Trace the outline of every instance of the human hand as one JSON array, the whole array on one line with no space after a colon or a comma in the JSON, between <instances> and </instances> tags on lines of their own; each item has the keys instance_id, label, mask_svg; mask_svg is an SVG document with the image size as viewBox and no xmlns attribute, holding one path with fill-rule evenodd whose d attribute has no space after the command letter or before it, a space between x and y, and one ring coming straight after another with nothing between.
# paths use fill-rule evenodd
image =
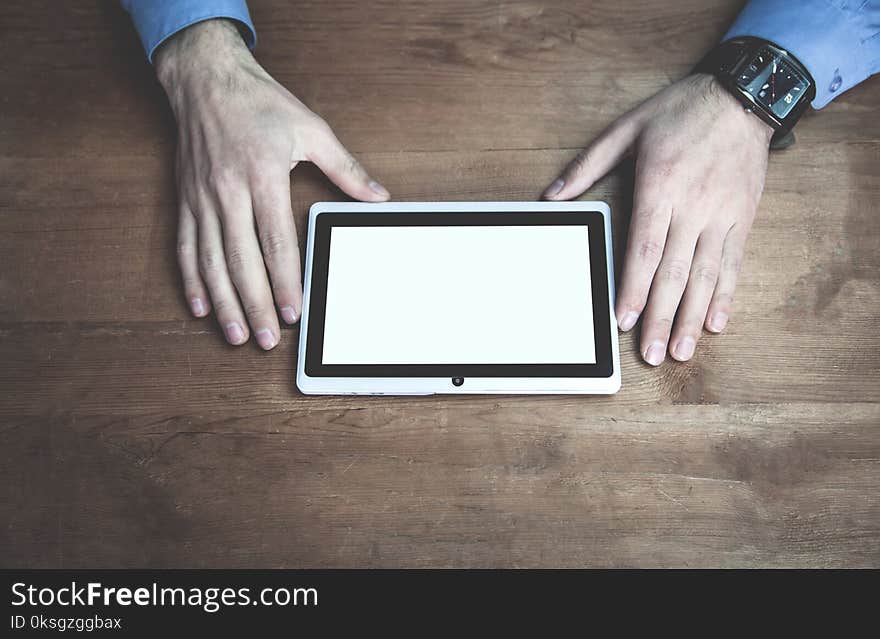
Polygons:
<instances>
[{"instance_id":1,"label":"human hand","mask_svg":"<svg viewBox=\"0 0 880 639\"><path fill-rule=\"evenodd\" d=\"M252 56L231 21L211 20L191 26L165 42L155 56L158 77L165 89L178 124L177 176L179 203L178 258L186 295L193 315L203 317L213 309L229 343L237 345L247 342L251 329L262 349L272 349L281 337L275 305L286 323L293 324L302 316L302 287L299 251L291 206L289 172L301 161L312 161L345 193L359 200L375 202L388 200L388 191L372 179L338 140L328 125L269 75Z\"/></svg>"},{"instance_id":2,"label":"human hand","mask_svg":"<svg viewBox=\"0 0 880 639\"><path fill-rule=\"evenodd\" d=\"M632 150L636 156L633 210L616 310L620 330L629 331L642 315L640 351L646 362L657 367L664 359L667 348L674 358L684 362L692 357L703 327L716 334L724 329L730 316L734 290L748 234L756 212L765 177L769 145L774 130L748 111L710 75L692 75L666 88L614 122L573 160L558 179L547 188L544 197L555 201L578 197Z\"/></svg>"}]
</instances>

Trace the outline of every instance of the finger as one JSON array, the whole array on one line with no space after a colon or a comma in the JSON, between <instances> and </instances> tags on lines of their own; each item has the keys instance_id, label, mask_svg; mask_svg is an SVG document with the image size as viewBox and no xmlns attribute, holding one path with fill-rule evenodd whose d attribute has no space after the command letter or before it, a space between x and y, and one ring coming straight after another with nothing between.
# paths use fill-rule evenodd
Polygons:
<instances>
[{"instance_id":1,"label":"finger","mask_svg":"<svg viewBox=\"0 0 880 639\"><path fill-rule=\"evenodd\" d=\"M697 233L680 224L677 229L674 223L670 230L661 260L653 279L642 325L641 352L646 362L654 366L659 365L663 361L675 316L689 277L697 238Z\"/></svg>"},{"instance_id":2,"label":"finger","mask_svg":"<svg viewBox=\"0 0 880 639\"><path fill-rule=\"evenodd\" d=\"M280 331L265 267L255 231L250 193L242 187L229 189L218 194L223 232L223 242L229 274L241 301L242 306L259 345L265 350L273 349L279 341Z\"/></svg>"},{"instance_id":3,"label":"finger","mask_svg":"<svg viewBox=\"0 0 880 639\"><path fill-rule=\"evenodd\" d=\"M380 184L369 176L365 170L353 156L341 143L327 124L322 122L311 141L311 149L307 155L308 159L318 166L326 176L347 194L359 200L371 202L380 202L388 200L390 196L389 192Z\"/></svg>"},{"instance_id":4,"label":"finger","mask_svg":"<svg viewBox=\"0 0 880 639\"><path fill-rule=\"evenodd\" d=\"M185 294L192 312L195 317L205 317L210 311L209 296L205 285L199 272L198 259L198 233L196 219L186 202L181 202L179 209L179 222L177 252L179 267L181 271Z\"/></svg>"},{"instance_id":5,"label":"finger","mask_svg":"<svg viewBox=\"0 0 880 639\"><path fill-rule=\"evenodd\" d=\"M629 231L620 287L615 306L620 330L627 331L633 328L645 307L654 276L663 254L672 213L667 194L663 192L666 175L654 168L650 159L643 161L639 159L636 169L633 213Z\"/></svg>"},{"instance_id":6,"label":"finger","mask_svg":"<svg viewBox=\"0 0 880 639\"><path fill-rule=\"evenodd\" d=\"M253 195L258 234L264 260L269 273L275 302L282 317L286 323L293 324L301 317L302 307L302 286L300 256L290 197L290 177L285 173L266 181L264 188L256 189Z\"/></svg>"},{"instance_id":7,"label":"finger","mask_svg":"<svg viewBox=\"0 0 880 639\"><path fill-rule=\"evenodd\" d=\"M567 200L578 196L588 189L593 183L611 170L630 150L639 134L641 121L634 112L625 115L605 129L596 139L576 155L563 172L544 192L543 197L552 200Z\"/></svg>"},{"instance_id":8,"label":"finger","mask_svg":"<svg viewBox=\"0 0 880 639\"><path fill-rule=\"evenodd\" d=\"M721 233L707 231L702 234L698 240L686 288L675 321L670 342L670 354L679 361L687 361L693 356L696 345L701 335L708 308L717 282L721 259L724 237Z\"/></svg>"},{"instance_id":9,"label":"finger","mask_svg":"<svg viewBox=\"0 0 880 639\"><path fill-rule=\"evenodd\" d=\"M234 345L244 344L248 338L247 324L236 293L228 272L223 246L222 229L214 206L205 199L200 204L198 221L199 267L203 280L207 285L216 316L228 342Z\"/></svg>"},{"instance_id":10,"label":"finger","mask_svg":"<svg viewBox=\"0 0 880 639\"><path fill-rule=\"evenodd\" d=\"M706 317L706 329L714 333L719 333L726 327L731 313L734 292L745 249L745 245L749 228L743 224L735 224L728 233L724 241L718 279Z\"/></svg>"}]
</instances>

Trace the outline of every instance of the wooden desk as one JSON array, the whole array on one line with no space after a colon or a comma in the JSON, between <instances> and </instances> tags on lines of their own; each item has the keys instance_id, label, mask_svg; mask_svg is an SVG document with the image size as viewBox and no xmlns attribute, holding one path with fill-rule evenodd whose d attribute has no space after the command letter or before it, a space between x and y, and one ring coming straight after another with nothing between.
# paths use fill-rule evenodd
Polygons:
<instances>
[{"instance_id":1,"label":"wooden desk","mask_svg":"<svg viewBox=\"0 0 880 639\"><path fill-rule=\"evenodd\" d=\"M773 156L729 331L701 341L695 361L652 369L640 363L631 335L621 336L623 390L615 397L306 398L293 387L297 331L288 329L274 352L226 346L212 319L193 321L184 304L175 259L174 123L126 15L112 2L61 3L45 1L3 3L0 14L3 92L0 117L0 565L34 567L613 566L880 566L880 116L880 80L870 80L802 122L796 147ZM273 75L332 123L340 137L397 199L533 200L573 153L623 111L682 75L722 33L741 5L732 1L628 2L318 1L251 0L260 39L258 57ZM630 207L632 174L625 166L587 194L611 203L620 252ZM301 232L310 202L341 197L315 169L306 165L293 172L295 207Z\"/></svg>"}]
</instances>

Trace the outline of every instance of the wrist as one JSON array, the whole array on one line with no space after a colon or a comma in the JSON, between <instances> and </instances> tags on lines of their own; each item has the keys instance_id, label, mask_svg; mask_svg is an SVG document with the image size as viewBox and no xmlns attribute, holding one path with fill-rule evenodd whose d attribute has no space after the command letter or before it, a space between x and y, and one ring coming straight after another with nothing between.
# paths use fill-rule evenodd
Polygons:
<instances>
[{"instance_id":1,"label":"wrist","mask_svg":"<svg viewBox=\"0 0 880 639\"><path fill-rule=\"evenodd\" d=\"M719 118L724 118L734 125L752 133L760 140L769 144L776 130L753 113L746 110L744 106L714 75L703 73L694 73L691 77L698 87L698 91L711 100L718 110Z\"/></svg>"},{"instance_id":2,"label":"wrist","mask_svg":"<svg viewBox=\"0 0 880 639\"><path fill-rule=\"evenodd\" d=\"M225 19L210 19L192 25L174 34L161 44L154 56L157 77L170 98L184 85L195 78L253 58L234 23Z\"/></svg>"}]
</instances>

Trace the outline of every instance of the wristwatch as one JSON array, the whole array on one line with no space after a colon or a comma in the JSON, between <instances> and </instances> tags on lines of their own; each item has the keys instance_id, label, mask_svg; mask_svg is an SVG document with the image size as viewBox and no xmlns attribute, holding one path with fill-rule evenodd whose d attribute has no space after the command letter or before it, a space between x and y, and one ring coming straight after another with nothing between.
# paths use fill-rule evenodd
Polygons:
<instances>
[{"instance_id":1,"label":"wristwatch","mask_svg":"<svg viewBox=\"0 0 880 639\"><path fill-rule=\"evenodd\" d=\"M769 41L754 37L736 37L722 43L707 54L693 72L713 74L727 90L744 105L746 110L756 115L775 130L771 148L783 148L793 142L791 130L815 96L816 90L812 76L794 55Z\"/></svg>"}]
</instances>

